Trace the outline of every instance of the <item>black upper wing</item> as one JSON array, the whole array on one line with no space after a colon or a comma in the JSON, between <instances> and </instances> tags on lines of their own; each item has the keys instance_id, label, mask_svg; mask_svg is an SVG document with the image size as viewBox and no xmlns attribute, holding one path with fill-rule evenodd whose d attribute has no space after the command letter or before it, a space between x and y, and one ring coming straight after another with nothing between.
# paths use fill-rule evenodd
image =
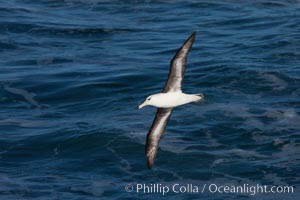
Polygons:
<instances>
[{"instance_id":1,"label":"black upper wing","mask_svg":"<svg viewBox=\"0 0 300 200\"><path fill-rule=\"evenodd\" d=\"M163 90L163 93L181 91L181 86L186 66L187 57L188 53L192 46L195 39L196 32L194 32L185 42L179 50L177 51L170 64L170 69L168 79L166 84Z\"/></svg>"},{"instance_id":2,"label":"black upper wing","mask_svg":"<svg viewBox=\"0 0 300 200\"><path fill-rule=\"evenodd\" d=\"M159 142L161 137L165 130L167 124L171 115L172 111L173 108L158 108L157 111L156 115L150 130L147 135L146 146L146 151L147 165L149 169L151 169L154 163L154 162L156 155Z\"/></svg>"}]
</instances>

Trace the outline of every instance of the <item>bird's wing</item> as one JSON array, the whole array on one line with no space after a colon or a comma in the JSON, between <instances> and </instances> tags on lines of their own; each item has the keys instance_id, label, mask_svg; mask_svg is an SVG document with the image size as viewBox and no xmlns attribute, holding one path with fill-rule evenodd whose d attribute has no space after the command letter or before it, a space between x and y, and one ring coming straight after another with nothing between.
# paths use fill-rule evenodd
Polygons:
<instances>
[{"instance_id":1,"label":"bird's wing","mask_svg":"<svg viewBox=\"0 0 300 200\"><path fill-rule=\"evenodd\" d=\"M183 79L186 66L187 56L188 53L191 48L193 43L195 39L196 32L194 32L185 42L182 46L182 47L178 49L170 64L170 69L167 82L163 90L163 93L181 91L181 84Z\"/></svg>"},{"instance_id":2,"label":"bird's wing","mask_svg":"<svg viewBox=\"0 0 300 200\"><path fill-rule=\"evenodd\" d=\"M150 130L147 135L146 146L146 155L148 168L151 169L154 163L154 162L156 155L159 142L161 137L165 130L167 124L171 115L172 111L173 108L158 108L157 111L156 115Z\"/></svg>"}]
</instances>

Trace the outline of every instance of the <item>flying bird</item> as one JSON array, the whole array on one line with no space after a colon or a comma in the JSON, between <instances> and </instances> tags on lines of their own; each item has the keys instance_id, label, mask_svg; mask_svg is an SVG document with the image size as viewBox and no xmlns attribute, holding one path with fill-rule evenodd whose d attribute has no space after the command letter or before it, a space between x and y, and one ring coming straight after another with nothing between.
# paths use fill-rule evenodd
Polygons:
<instances>
[{"instance_id":1,"label":"flying bird","mask_svg":"<svg viewBox=\"0 0 300 200\"><path fill-rule=\"evenodd\" d=\"M182 82L184 75L186 66L187 56L192 46L195 39L196 32L194 32L177 51L170 64L170 68L169 72L168 79L162 92L148 96L144 102L139 106L139 110L140 109L148 105L157 107L156 115L151 127L147 135L146 145L145 154L146 152L147 165L150 170L153 167L155 158L157 153L159 142L169 120L174 107L175 107L193 102L197 102L202 100L204 98L203 94L186 94L182 92Z\"/></svg>"}]
</instances>

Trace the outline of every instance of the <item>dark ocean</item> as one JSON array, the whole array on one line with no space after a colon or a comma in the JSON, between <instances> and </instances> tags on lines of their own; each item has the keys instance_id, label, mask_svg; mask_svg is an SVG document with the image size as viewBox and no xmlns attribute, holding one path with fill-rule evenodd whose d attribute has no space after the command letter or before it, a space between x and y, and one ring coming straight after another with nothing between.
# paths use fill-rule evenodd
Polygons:
<instances>
[{"instance_id":1,"label":"dark ocean","mask_svg":"<svg viewBox=\"0 0 300 200\"><path fill-rule=\"evenodd\" d=\"M38 1L10 0L0 2L0 199L10 200L49 199L95 200L100 199L271 199L300 199L300 0L279 1L273 0L248 1L234 0L199 1L193 0L114 1L104 0L42 0ZM154 168L149 171L145 159L145 139L157 109L149 106L138 111L138 106L149 95L161 92L168 75L170 62L176 51L194 30L198 34L189 56L183 86L185 93L204 93L205 102L184 105L175 109L160 144ZM265 184L269 192L257 191L250 189ZM249 191L235 192L231 189L238 186L247 187ZM293 192L284 190L285 185L293 187ZM162 188L169 188L169 192L162 194ZM270 192L271 186L278 188L275 192ZM230 192L224 190L229 186Z\"/></svg>"}]
</instances>

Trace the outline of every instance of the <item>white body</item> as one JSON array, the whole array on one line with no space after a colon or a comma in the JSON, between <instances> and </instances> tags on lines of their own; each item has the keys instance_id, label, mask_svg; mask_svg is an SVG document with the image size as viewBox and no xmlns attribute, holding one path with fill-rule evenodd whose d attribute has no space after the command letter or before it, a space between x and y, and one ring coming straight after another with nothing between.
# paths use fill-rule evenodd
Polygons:
<instances>
[{"instance_id":1,"label":"white body","mask_svg":"<svg viewBox=\"0 0 300 200\"><path fill-rule=\"evenodd\" d=\"M187 94L180 92L169 92L167 93L160 93L152 95L148 97L147 98L144 103L139 106L139 108L141 108L148 105L154 106L160 108L170 108L175 107L189 103L198 101L202 100L202 96L200 95L201 96L191 94Z\"/></svg>"}]
</instances>

